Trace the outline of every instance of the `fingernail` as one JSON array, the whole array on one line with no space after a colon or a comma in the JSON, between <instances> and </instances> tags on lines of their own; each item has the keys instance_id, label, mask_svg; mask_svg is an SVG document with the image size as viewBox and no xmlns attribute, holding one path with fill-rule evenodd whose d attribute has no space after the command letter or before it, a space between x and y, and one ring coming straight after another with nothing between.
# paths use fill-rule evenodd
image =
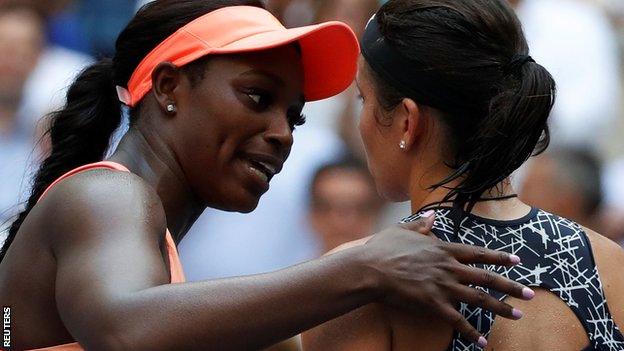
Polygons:
<instances>
[{"instance_id":1,"label":"fingernail","mask_svg":"<svg viewBox=\"0 0 624 351\"><path fill-rule=\"evenodd\" d=\"M531 299L535 296L535 292L531 289L527 288L523 288L522 292L522 296L526 299Z\"/></svg>"},{"instance_id":2,"label":"fingernail","mask_svg":"<svg viewBox=\"0 0 624 351\"><path fill-rule=\"evenodd\" d=\"M478 341L478 345L482 348L485 348L486 347L488 343L486 339L482 336L481 336Z\"/></svg>"},{"instance_id":3,"label":"fingernail","mask_svg":"<svg viewBox=\"0 0 624 351\"><path fill-rule=\"evenodd\" d=\"M515 319L521 319L523 316L523 312L519 310L514 308L512 311L512 314Z\"/></svg>"},{"instance_id":4,"label":"fingernail","mask_svg":"<svg viewBox=\"0 0 624 351\"><path fill-rule=\"evenodd\" d=\"M516 265L520 263L521 262L521 258L519 256L511 254L510 256L510 260L512 264Z\"/></svg>"},{"instance_id":5,"label":"fingernail","mask_svg":"<svg viewBox=\"0 0 624 351\"><path fill-rule=\"evenodd\" d=\"M430 218L435 212L434 210L430 210L428 211L423 214L423 217L428 218Z\"/></svg>"}]
</instances>

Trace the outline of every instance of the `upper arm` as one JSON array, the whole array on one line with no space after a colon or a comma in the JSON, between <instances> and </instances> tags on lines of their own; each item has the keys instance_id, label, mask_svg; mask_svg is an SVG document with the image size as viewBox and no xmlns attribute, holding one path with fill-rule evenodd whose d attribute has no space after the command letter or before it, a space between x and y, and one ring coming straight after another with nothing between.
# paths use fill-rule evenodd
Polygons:
<instances>
[{"instance_id":1,"label":"upper arm","mask_svg":"<svg viewBox=\"0 0 624 351\"><path fill-rule=\"evenodd\" d=\"M302 334L302 342L304 351L383 351L392 349L392 332L390 326L385 317L383 305L379 304L369 304L321 325Z\"/></svg>"},{"instance_id":2,"label":"upper arm","mask_svg":"<svg viewBox=\"0 0 624 351\"><path fill-rule=\"evenodd\" d=\"M47 215L46 231L57 264L55 294L58 312L65 326L76 339L89 348L89 342L100 343L102 337L115 334L114 329L121 325L117 319L131 293L151 287L168 283L169 276L160 248L166 228L166 220L158 196L136 176L126 173L106 171L95 171L77 175L58 184L41 203L43 212L54 216Z\"/></svg>"},{"instance_id":3,"label":"upper arm","mask_svg":"<svg viewBox=\"0 0 624 351\"><path fill-rule=\"evenodd\" d=\"M622 267L624 267L624 249L609 239L591 230L584 228L591 243L594 256L599 273L605 292L607 303L615 322L620 328L624 327L624 274L622 274Z\"/></svg>"}]
</instances>

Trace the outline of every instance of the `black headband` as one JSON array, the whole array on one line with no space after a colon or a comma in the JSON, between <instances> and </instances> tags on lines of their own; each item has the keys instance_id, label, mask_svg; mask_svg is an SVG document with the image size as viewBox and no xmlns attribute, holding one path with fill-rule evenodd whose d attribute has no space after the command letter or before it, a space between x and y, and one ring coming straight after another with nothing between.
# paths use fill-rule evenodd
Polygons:
<instances>
[{"instance_id":1,"label":"black headband","mask_svg":"<svg viewBox=\"0 0 624 351\"><path fill-rule=\"evenodd\" d=\"M362 54L373 71L393 87L406 96L412 98L422 104L443 110L460 110L469 106L455 106L457 101L468 101L459 91L455 91L448 84L444 84L433 68L426 68L405 57L394 48L392 44L388 43L382 34L375 16L372 17L366 28L362 39L361 48Z\"/></svg>"},{"instance_id":2,"label":"black headband","mask_svg":"<svg viewBox=\"0 0 624 351\"><path fill-rule=\"evenodd\" d=\"M480 106L476 105L479 100L473 96L467 96L465 92L455 89L453 84L446 84L438 73L436 68L426 66L416 60L408 59L395 49L392 44L388 42L382 34L376 16L373 16L366 27L361 44L362 55L375 73L405 96L413 99L419 103L445 111L458 112L479 111ZM535 62L529 55L515 55L507 66L503 67L504 74L516 73L525 63Z\"/></svg>"}]
</instances>

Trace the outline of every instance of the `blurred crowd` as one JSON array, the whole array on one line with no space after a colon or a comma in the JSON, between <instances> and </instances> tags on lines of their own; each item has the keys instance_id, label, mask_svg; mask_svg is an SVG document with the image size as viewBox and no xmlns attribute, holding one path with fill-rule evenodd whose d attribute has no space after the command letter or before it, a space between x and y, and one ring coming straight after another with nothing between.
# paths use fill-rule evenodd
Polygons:
<instances>
[{"instance_id":1,"label":"blurred crowd","mask_svg":"<svg viewBox=\"0 0 624 351\"><path fill-rule=\"evenodd\" d=\"M552 145L548 152L533 159L515 175L514 181L521 197L531 204L572 219L624 245L624 92L622 88L624 60L624 0L509 0L516 9L525 29L533 58L550 70L558 83L558 99L551 119ZM245 215L209 210L201 217L179 248L188 279L195 280L256 273L274 270L319 256L344 242L361 238L410 214L407 204L387 204L380 199L368 172L357 126L359 103L355 89L351 88L337 97L306 105L307 125L296 131L294 148L283 172L274 179L270 190L254 213ZM66 87L77 73L96 58L113 55L115 37L137 10L148 1L114 0L0 0L0 93L0 232L6 228L26 197L32 173L48 148L46 114L62 106ZM383 0L269 0L267 6L288 26L299 26L327 20L340 20L348 23L358 35Z\"/></svg>"}]
</instances>

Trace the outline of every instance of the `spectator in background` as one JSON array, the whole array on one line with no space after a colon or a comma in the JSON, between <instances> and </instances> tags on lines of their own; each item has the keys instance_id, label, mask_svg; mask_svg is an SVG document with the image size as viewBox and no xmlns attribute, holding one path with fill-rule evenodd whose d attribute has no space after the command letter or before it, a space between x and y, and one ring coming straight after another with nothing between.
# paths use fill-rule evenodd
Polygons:
<instances>
[{"instance_id":1,"label":"spectator in background","mask_svg":"<svg viewBox=\"0 0 624 351\"><path fill-rule=\"evenodd\" d=\"M18 204L27 190L29 183L29 167L37 160L38 152L33 152L35 142L39 140L44 125L38 123L43 116L63 105L66 86L85 64L89 62L90 58L56 46L50 46L46 41L45 25L47 12L38 6L34 6L27 1L2 1L0 5L0 52L6 53L0 56L0 180L0 241L4 240L2 225L16 213L19 208ZM44 146L39 152L46 152Z\"/></svg>"},{"instance_id":2,"label":"spectator in background","mask_svg":"<svg viewBox=\"0 0 624 351\"><path fill-rule=\"evenodd\" d=\"M584 226L603 233L602 221L600 217L601 206L603 199L601 176L601 163L598 157L585 149L577 149L568 148L552 150L529 161L521 189L521 198L531 205L570 219Z\"/></svg>"},{"instance_id":3,"label":"spectator in background","mask_svg":"<svg viewBox=\"0 0 624 351\"><path fill-rule=\"evenodd\" d=\"M293 1L291 0L269 0L265 3L267 3L267 8L279 19L284 23L284 14L287 9L291 3Z\"/></svg>"},{"instance_id":4,"label":"spectator in background","mask_svg":"<svg viewBox=\"0 0 624 351\"><path fill-rule=\"evenodd\" d=\"M604 182L605 206L601 220L605 227L604 234L624 247L624 162L624 158L611 163L606 166L603 178Z\"/></svg>"},{"instance_id":5,"label":"spectator in background","mask_svg":"<svg viewBox=\"0 0 624 351\"><path fill-rule=\"evenodd\" d=\"M379 6L378 0L317 0L317 9L316 16L317 22L321 22L331 20L339 20L344 22L350 26L355 32L358 37L360 38L369 19L375 12Z\"/></svg>"},{"instance_id":6,"label":"spectator in background","mask_svg":"<svg viewBox=\"0 0 624 351\"><path fill-rule=\"evenodd\" d=\"M352 85L350 89L335 97L321 101L307 104L304 111L306 115L312 117L309 121L311 125L329 129L333 131L338 131L340 135L354 155L363 160L364 158L362 141L357 132L356 124L356 118L359 114L360 104L357 98L356 90ZM367 22L377 9L379 5L377 0L317 0L317 7L316 22L336 20L342 21L348 24L359 37Z\"/></svg>"},{"instance_id":7,"label":"spectator in background","mask_svg":"<svg viewBox=\"0 0 624 351\"><path fill-rule=\"evenodd\" d=\"M619 116L621 88L617 37L608 18L599 7L589 1L577 0L509 0L515 8L523 25L533 58L549 70L557 83L557 99L551 118L552 141L554 145L570 145L597 148L604 151L613 123ZM588 122L592 127L592 133L587 132Z\"/></svg>"},{"instance_id":8,"label":"spectator in background","mask_svg":"<svg viewBox=\"0 0 624 351\"><path fill-rule=\"evenodd\" d=\"M322 167L315 173L310 188L311 195L309 216L312 227L322 243L322 253L328 252L344 243L364 238L374 232L382 210L382 201L377 193L375 184L367 168L357 160L342 160Z\"/></svg>"},{"instance_id":9,"label":"spectator in background","mask_svg":"<svg viewBox=\"0 0 624 351\"><path fill-rule=\"evenodd\" d=\"M65 102L66 89L73 79L84 67L92 62L92 57L68 49L47 41L46 39L45 26L51 16L61 10L63 5L67 5L69 1L61 0L45 1L45 2L30 0L5 0L0 7L0 11L7 11L12 8L22 8L37 14L40 19L40 28L43 40L41 42L42 48L36 58L36 65L28 76L21 93L20 108L20 117L25 125L34 126L39 130L34 139L39 141L39 137L46 128L45 124L40 124L41 118L49 113L62 107Z\"/></svg>"},{"instance_id":10,"label":"spectator in background","mask_svg":"<svg viewBox=\"0 0 624 351\"><path fill-rule=\"evenodd\" d=\"M26 190L28 184L22 184L28 159L32 148L34 134L28 118L25 118L22 104L25 84L35 68L44 46L44 26L43 19L33 9L23 5L3 5L0 9L0 52L4 53L0 58L0 180L0 243L4 240L6 227L5 222L19 211L17 205L22 194L21 188Z\"/></svg>"},{"instance_id":11,"label":"spectator in background","mask_svg":"<svg viewBox=\"0 0 624 351\"><path fill-rule=\"evenodd\" d=\"M88 39L90 47L90 53L96 56L112 56L116 39L118 35L135 13L136 5L134 1L124 0L80 0L76 9L81 22L81 27Z\"/></svg>"}]
</instances>

